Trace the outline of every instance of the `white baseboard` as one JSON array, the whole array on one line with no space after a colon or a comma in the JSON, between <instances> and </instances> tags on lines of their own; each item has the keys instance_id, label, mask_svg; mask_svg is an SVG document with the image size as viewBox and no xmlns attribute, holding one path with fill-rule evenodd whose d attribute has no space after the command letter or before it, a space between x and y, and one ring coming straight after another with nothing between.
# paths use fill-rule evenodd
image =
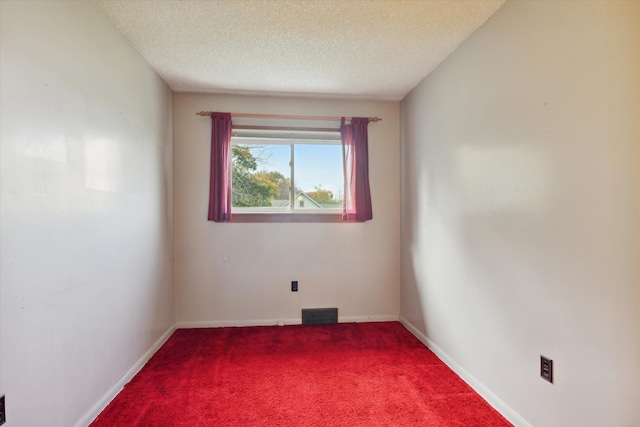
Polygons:
<instances>
[{"instance_id":1,"label":"white baseboard","mask_svg":"<svg viewBox=\"0 0 640 427\"><path fill-rule=\"evenodd\" d=\"M349 323L356 322L354 323L375 322L382 322L399 321L399 315L371 315L367 316L339 316L339 323Z\"/></svg>"},{"instance_id":2,"label":"white baseboard","mask_svg":"<svg viewBox=\"0 0 640 427\"><path fill-rule=\"evenodd\" d=\"M206 321L185 321L177 322L177 329L203 328L234 327L259 326L271 326L278 325L280 321L287 325L295 325L303 323L301 318L293 318L289 319L263 319L241 320ZM371 315L369 316L339 316L338 323L365 322L399 321L398 315Z\"/></svg>"},{"instance_id":3,"label":"white baseboard","mask_svg":"<svg viewBox=\"0 0 640 427\"><path fill-rule=\"evenodd\" d=\"M262 326L277 326L281 320L287 325L296 324L301 324L301 319L252 319L250 320L231 320L209 321L181 321L176 323L177 329L206 328L235 327Z\"/></svg>"},{"instance_id":4,"label":"white baseboard","mask_svg":"<svg viewBox=\"0 0 640 427\"><path fill-rule=\"evenodd\" d=\"M177 328L173 324L149 349L123 376L82 418L75 424L75 427L86 427L97 417L125 386L142 368L156 352L168 339Z\"/></svg>"},{"instance_id":5,"label":"white baseboard","mask_svg":"<svg viewBox=\"0 0 640 427\"><path fill-rule=\"evenodd\" d=\"M508 405L467 371L463 368L451 357L420 331L406 319L400 316L399 321L417 338L434 353L451 369L484 399L511 423L518 427L533 427L530 424Z\"/></svg>"}]
</instances>

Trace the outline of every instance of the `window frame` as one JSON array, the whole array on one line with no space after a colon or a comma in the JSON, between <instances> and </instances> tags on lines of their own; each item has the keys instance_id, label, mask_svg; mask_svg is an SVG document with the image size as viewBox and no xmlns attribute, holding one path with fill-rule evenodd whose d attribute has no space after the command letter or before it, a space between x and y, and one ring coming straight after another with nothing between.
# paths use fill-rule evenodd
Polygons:
<instances>
[{"instance_id":1,"label":"window frame","mask_svg":"<svg viewBox=\"0 0 640 427\"><path fill-rule=\"evenodd\" d=\"M319 223L350 222L342 219L342 213L324 213L326 214L311 213L232 213L230 222L234 223Z\"/></svg>"},{"instance_id":2,"label":"window frame","mask_svg":"<svg viewBox=\"0 0 640 427\"><path fill-rule=\"evenodd\" d=\"M231 222L244 223L261 223L265 222L278 223L313 223L336 222L352 222L343 220L343 211L344 205L338 208L327 208L328 212L324 212L320 209L296 208L295 197L295 151L296 145L308 144L327 145L339 145L343 149L339 130L327 129L318 129L307 131L302 131L298 128L277 128L248 126L233 129L230 145L282 145L290 147L290 167L289 178L291 182L289 208L288 212L239 212L231 205ZM256 142L240 142L249 138L264 142L264 144ZM341 161L341 167L344 171L344 152L342 152ZM318 134L325 134L325 138L318 138ZM332 138L326 137L331 134ZM233 181L231 187L233 192Z\"/></svg>"}]
</instances>

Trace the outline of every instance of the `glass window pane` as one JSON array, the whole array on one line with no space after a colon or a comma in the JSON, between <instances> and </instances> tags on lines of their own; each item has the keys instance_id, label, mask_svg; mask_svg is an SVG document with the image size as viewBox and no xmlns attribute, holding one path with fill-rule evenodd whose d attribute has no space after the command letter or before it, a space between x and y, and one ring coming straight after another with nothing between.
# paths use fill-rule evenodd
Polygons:
<instances>
[{"instance_id":1,"label":"glass window pane","mask_svg":"<svg viewBox=\"0 0 640 427\"><path fill-rule=\"evenodd\" d=\"M295 164L294 178L296 189L296 209L313 209L342 208L343 180L342 155L342 147L338 144L295 144Z\"/></svg>"},{"instance_id":2,"label":"glass window pane","mask_svg":"<svg viewBox=\"0 0 640 427\"><path fill-rule=\"evenodd\" d=\"M249 211L254 212L272 212L289 211L290 167L290 145L232 144L232 206L235 212Z\"/></svg>"}]
</instances>

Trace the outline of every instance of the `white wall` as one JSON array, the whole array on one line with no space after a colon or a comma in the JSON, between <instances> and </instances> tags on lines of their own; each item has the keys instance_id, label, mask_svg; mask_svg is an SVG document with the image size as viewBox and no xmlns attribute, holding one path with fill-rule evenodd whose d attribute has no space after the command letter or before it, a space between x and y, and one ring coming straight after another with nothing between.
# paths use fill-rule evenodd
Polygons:
<instances>
[{"instance_id":1,"label":"white wall","mask_svg":"<svg viewBox=\"0 0 640 427\"><path fill-rule=\"evenodd\" d=\"M6 393L8 426L68 426L88 423L110 396L116 384L174 324L172 246L172 93L92 1L1 1L0 5L1 29L1 96L0 347L0 392Z\"/></svg>"},{"instance_id":2,"label":"white wall","mask_svg":"<svg viewBox=\"0 0 640 427\"><path fill-rule=\"evenodd\" d=\"M339 321L397 319L399 304L399 102L369 102L188 94L174 94L174 121L175 143L174 168L176 283L176 313L178 324L184 326L267 324L283 319L290 323L300 322L301 308L318 307L339 307ZM195 115L202 110L230 112L317 115L379 116L384 120L369 125L371 184L374 220L364 223L295 223L215 223L207 221L211 122L209 118ZM290 280L299 280L299 293L290 292Z\"/></svg>"},{"instance_id":3,"label":"white wall","mask_svg":"<svg viewBox=\"0 0 640 427\"><path fill-rule=\"evenodd\" d=\"M640 119L640 1L509 1L401 102L402 189L402 258L401 315L405 322L517 424L541 426L640 426ZM539 354L552 358L555 364L555 384L549 384L539 377Z\"/></svg>"}]
</instances>

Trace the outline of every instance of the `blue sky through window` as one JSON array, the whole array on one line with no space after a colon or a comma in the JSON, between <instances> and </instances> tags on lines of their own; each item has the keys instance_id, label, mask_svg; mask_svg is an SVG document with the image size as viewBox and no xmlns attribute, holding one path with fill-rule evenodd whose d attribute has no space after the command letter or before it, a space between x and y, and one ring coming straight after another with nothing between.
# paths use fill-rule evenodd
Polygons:
<instances>
[{"instance_id":1,"label":"blue sky through window","mask_svg":"<svg viewBox=\"0 0 640 427\"><path fill-rule=\"evenodd\" d=\"M317 186L332 191L335 198L341 198L343 189L342 148L340 144L325 145L321 144L304 144L296 143L295 148L295 186L306 192L314 191ZM278 171L288 178L290 174L289 162L290 158L290 145L261 145L259 156L262 160L258 165L258 170L271 171Z\"/></svg>"}]
</instances>

